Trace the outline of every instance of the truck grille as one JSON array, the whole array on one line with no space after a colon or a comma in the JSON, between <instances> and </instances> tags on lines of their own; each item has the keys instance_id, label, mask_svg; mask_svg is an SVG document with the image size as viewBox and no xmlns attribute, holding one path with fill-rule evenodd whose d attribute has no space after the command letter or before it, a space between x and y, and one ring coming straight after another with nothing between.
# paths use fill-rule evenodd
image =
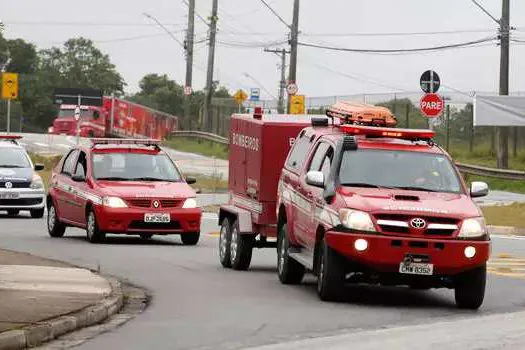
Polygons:
<instances>
[{"instance_id":1,"label":"truck grille","mask_svg":"<svg viewBox=\"0 0 525 350\"><path fill-rule=\"evenodd\" d=\"M12 188L29 188L31 183L29 182L23 181L25 182L11 182L12 184ZM6 181L0 181L0 188L5 188L5 185Z\"/></svg>"},{"instance_id":2,"label":"truck grille","mask_svg":"<svg viewBox=\"0 0 525 350\"><path fill-rule=\"evenodd\" d=\"M26 199L0 199L0 206L30 206L37 205L42 203L42 199L40 198L30 198Z\"/></svg>"},{"instance_id":3,"label":"truck grille","mask_svg":"<svg viewBox=\"0 0 525 350\"><path fill-rule=\"evenodd\" d=\"M460 220L452 218L420 216L414 216L399 214L376 214L375 217L381 232L388 234L404 234L409 235L416 231L425 235L432 236L452 236L458 228ZM413 218L420 218L425 220L426 224L425 228L418 230L411 227L410 223Z\"/></svg>"}]
</instances>

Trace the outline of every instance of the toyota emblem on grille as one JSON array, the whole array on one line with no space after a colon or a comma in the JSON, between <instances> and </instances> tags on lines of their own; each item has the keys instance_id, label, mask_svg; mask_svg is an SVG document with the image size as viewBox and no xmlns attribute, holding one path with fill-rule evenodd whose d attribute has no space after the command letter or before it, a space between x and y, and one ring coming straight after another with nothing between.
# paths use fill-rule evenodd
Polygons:
<instances>
[{"instance_id":1,"label":"toyota emblem on grille","mask_svg":"<svg viewBox=\"0 0 525 350\"><path fill-rule=\"evenodd\" d=\"M154 201L153 204L154 208L159 208L160 204L159 201Z\"/></svg>"},{"instance_id":2,"label":"toyota emblem on grille","mask_svg":"<svg viewBox=\"0 0 525 350\"><path fill-rule=\"evenodd\" d=\"M13 185L11 182L6 182L5 184L5 188L10 189L14 186Z\"/></svg>"},{"instance_id":3,"label":"toyota emblem on grille","mask_svg":"<svg viewBox=\"0 0 525 350\"><path fill-rule=\"evenodd\" d=\"M426 225L426 221L420 218L415 218L410 221L411 228L412 227L416 229L423 229Z\"/></svg>"}]
</instances>

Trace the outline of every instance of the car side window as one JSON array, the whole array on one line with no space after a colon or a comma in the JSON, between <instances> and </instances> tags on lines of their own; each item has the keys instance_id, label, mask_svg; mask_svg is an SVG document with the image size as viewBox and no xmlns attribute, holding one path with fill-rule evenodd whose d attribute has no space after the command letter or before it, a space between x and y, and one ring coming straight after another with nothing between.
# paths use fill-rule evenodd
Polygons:
<instances>
[{"instance_id":1,"label":"car side window","mask_svg":"<svg viewBox=\"0 0 525 350\"><path fill-rule=\"evenodd\" d=\"M327 151L323 160L322 166L320 171L324 174L324 178L327 179L330 173L331 166L334 152L332 147L329 147Z\"/></svg>"},{"instance_id":2,"label":"car side window","mask_svg":"<svg viewBox=\"0 0 525 350\"><path fill-rule=\"evenodd\" d=\"M310 165L308 169L308 171L319 171L326 155L326 151L328 150L329 146L326 142L322 142L320 143L319 143L313 156Z\"/></svg>"},{"instance_id":3,"label":"car side window","mask_svg":"<svg viewBox=\"0 0 525 350\"><path fill-rule=\"evenodd\" d=\"M87 165L87 161L85 152L81 151L78 157L78 160L76 166L75 175L82 176L86 177Z\"/></svg>"},{"instance_id":4,"label":"car side window","mask_svg":"<svg viewBox=\"0 0 525 350\"><path fill-rule=\"evenodd\" d=\"M306 160L307 155L310 148L311 138L309 134L308 136L303 132L296 140L286 163L287 167L294 170L299 170L302 166Z\"/></svg>"},{"instance_id":5,"label":"car side window","mask_svg":"<svg viewBox=\"0 0 525 350\"><path fill-rule=\"evenodd\" d=\"M64 161L63 167L62 170L62 174L69 176L72 176L75 166L78 153L78 150L74 150L69 153L69 154Z\"/></svg>"}]
</instances>

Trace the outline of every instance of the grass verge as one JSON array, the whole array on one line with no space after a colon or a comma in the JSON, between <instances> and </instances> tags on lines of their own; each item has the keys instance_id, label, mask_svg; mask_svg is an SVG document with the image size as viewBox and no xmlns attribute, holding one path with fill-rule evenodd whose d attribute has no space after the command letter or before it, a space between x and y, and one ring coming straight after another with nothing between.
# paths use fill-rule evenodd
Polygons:
<instances>
[{"instance_id":1,"label":"grass verge","mask_svg":"<svg viewBox=\"0 0 525 350\"><path fill-rule=\"evenodd\" d=\"M221 159L228 159L228 146L214 142L209 141L190 138L174 138L165 141L164 145L178 151L194 153L210 157L215 157Z\"/></svg>"},{"instance_id":2,"label":"grass verge","mask_svg":"<svg viewBox=\"0 0 525 350\"><path fill-rule=\"evenodd\" d=\"M525 203L516 203L511 205L505 206L499 206L483 207L482 210L488 225L505 226L510 226L514 227L525 228Z\"/></svg>"},{"instance_id":3,"label":"grass verge","mask_svg":"<svg viewBox=\"0 0 525 350\"><path fill-rule=\"evenodd\" d=\"M205 193L226 192L228 189L228 181L215 177L211 177L193 174L185 174L190 175L196 178L197 182L192 185L193 188L202 192L200 193Z\"/></svg>"},{"instance_id":4,"label":"grass verge","mask_svg":"<svg viewBox=\"0 0 525 350\"><path fill-rule=\"evenodd\" d=\"M468 183L475 181L481 181L486 182L491 190L496 190L512 192L525 194L525 182L517 180L504 180L490 177L486 177L471 175L466 175L464 180Z\"/></svg>"}]
</instances>

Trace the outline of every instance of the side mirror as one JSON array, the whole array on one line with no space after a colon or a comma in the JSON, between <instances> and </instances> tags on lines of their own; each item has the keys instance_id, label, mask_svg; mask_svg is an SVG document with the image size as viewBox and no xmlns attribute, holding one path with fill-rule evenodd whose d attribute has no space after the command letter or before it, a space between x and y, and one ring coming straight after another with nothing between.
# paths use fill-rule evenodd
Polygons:
<instances>
[{"instance_id":1,"label":"side mirror","mask_svg":"<svg viewBox=\"0 0 525 350\"><path fill-rule=\"evenodd\" d=\"M86 179L85 175L81 174L76 174L72 176L72 180L75 182L85 182L86 180Z\"/></svg>"},{"instance_id":2,"label":"side mirror","mask_svg":"<svg viewBox=\"0 0 525 350\"><path fill-rule=\"evenodd\" d=\"M470 195L472 198L476 198L481 197L488 195L489 191L489 189L488 185L484 182L472 182L470 189Z\"/></svg>"},{"instance_id":3,"label":"side mirror","mask_svg":"<svg viewBox=\"0 0 525 350\"><path fill-rule=\"evenodd\" d=\"M45 168L46 167L42 164L37 163L37 164L34 165L34 170L37 171L43 171Z\"/></svg>"},{"instance_id":4,"label":"side mirror","mask_svg":"<svg viewBox=\"0 0 525 350\"><path fill-rule=\"evenodd\" d=\"M196 178L191 176L187 176L185 179L186 183L189 184L195 184L197 182Z\"/></svg>"},{"instance_id":5,"label":"side mirror","mask_svg":"<svg viewBox=\"0 0 525 350\"><path fill-rule=\"evenodd\" d=\"M325 182L324 175L322 172L318 171L309 171L306 176L306 183L309 185L317 187L324 188Z\"/></svg>"}]
</instances>

